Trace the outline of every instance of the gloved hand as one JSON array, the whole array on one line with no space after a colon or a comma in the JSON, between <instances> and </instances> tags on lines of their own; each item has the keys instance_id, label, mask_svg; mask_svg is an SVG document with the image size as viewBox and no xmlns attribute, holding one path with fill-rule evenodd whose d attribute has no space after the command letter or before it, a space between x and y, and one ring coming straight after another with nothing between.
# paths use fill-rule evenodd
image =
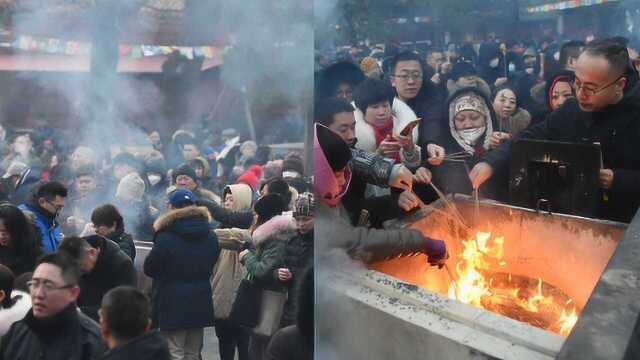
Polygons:
<instances>
[{"instance_id":1,"label":"gloved hand","mask_svg":"<svg viewBox=\"0 0 640 360\"><path fill-rule=\"evenodd\" d=\"M413 175L410 170L401 164L397 164L393 166L389 179L388 184L391 187L400 189L405 190L412 191Z\"/></svg>"},{"instance_id":2,"label":"gloved hand","mask_svg":"<svg viewBox=\"0 0 640 360\"><path fill-rule=\"evenodd\" d=\"M247 250L251 251L255 250L255 247L252 241L244 241L239 251L242 251Z\"/></svg>"},{"instance_id":3,"label":"gloved hand","mask_svg":"<svg viewBox=\"0 0 640 360\"><path fill-rule=\"evenodd\" d=\"M425 245L425 252L428 257L428 261L431 266L437 266L441 269L444 265L446 260L449 256L447 252L445 242L441 240L432 239L428 237L425 237L426 244Z\"/></svg>"}]
</instances>

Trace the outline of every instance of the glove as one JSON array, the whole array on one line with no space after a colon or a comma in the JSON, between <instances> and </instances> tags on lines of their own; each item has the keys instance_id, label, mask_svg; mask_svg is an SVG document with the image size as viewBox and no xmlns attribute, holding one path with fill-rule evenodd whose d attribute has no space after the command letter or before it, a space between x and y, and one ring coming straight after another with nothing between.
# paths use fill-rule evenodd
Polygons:
<instances>
[{"instance_id":1,"label":"glove","mask_svg":"<svg viewBox=\"0 0 640 360\"><path fill-rule=\"evenodd\" d=\"M432 239L425 236L426 245L425 243L425 252L428 257L428 261L431 266L437 266L441 269L444 265L446 260L449 256L447 252L445 242L441 240Z\"/></svg>"},{"instance_id":2,"label":"glove","mask_svg":"<svg viewBox=\"0 0 640 360\"><path fill-rule=\"evenodd\" d=\"M252 241L244 241L240 249L240 251L249 250L251 251L255 250L255 247Z\"/></svg>"},{"instance_id":3,"label":"glove","mask_svg":"<svg viewBox=\"0 0 640 360\"><path fill-rule=\"evenodd\" d=\"M395 164L392 168L388 183L390 187L397 188L403 190L407 190L412 191L413 175L404 165L400 164Z\"/></svg>"}]
</instances>

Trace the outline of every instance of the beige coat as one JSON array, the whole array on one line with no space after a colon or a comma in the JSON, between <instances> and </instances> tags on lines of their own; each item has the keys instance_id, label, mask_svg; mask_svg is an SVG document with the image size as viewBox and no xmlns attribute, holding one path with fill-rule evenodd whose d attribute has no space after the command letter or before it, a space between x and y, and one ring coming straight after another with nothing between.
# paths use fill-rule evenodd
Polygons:
<instances>
[{"instance_id":1,"label":"beige coat","mask_svg":"<svg viewBox=\"0 0 640 360\"><path fill-rule=\"evenodd\" d=\"M213 294L213 301L215 312L215 318L218 320L224 320L228 319L241 280L246 277L246 269L239 261L238 257L239 251L245 241L251 241L251 236L248 229L228 228L230 229L218 229L214 230L218 238L218 242L220 247L220 254L213 271L211 279L211 283ZM234 205L233 210L245 210L251 208L252 192L248 185L242 184L237 184L228 186L234 198Z\"/></svg>"}]
</instances>

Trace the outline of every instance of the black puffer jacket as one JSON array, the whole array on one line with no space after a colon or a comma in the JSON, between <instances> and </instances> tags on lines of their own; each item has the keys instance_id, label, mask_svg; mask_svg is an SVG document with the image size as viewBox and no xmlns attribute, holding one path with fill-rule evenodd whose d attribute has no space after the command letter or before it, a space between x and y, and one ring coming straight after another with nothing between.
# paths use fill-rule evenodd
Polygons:
<instances>
[{"instance_id":1,"label":"black puffer jacket","mask_svg":"<svg viewBox=\"0 0 640 360\"><path fill-rule=\"evenodd\" d=\"M110 240L96 236L91 236L86 238L94 247L99 246L100 250L96 264L92 271L82 276L80 280L81 292L77 302L84 314L99 322L98 311L101 304L102 298L110 289L122 285L136 286L136 276L134 267L132 261L120 248L117 244Z\"/></svg>"},{"instance_id":2,"label":"black puffer jacket","mask_svg":"<svg viewBox=\"0 0 640 360\"><path fill-rule=\"evenodd\" d=\"M627 91L621 101L617 104L608 106L598 112L583 112L575 99L569 99L559 108L548 116L546 120L520 132L520 138L591 144L595 142L601 143L604 168L613 170L614 176L612 187L608 192L608 201L601 201L598 211L598 217L618 221L629 222L637 210L640 203L640 153L637 149L637 145L640 140L640 84ZM511 142L509 140L484 156L484 160L496 170L508 168Z\"/></svg>"},{"instance_id":3,"label":"black puffer jacket","mask_svg":"<svg viewBox=\"0 0 640 360\"><path fill-rule=\"evenodd\" d=\"M288 287L288 298L283 312L282 327L295 324L296 316L296 307L295 300L298 296L298 284L302 275L304 270L313 263L314 232L311 231L305 234L298 234L287 242L285 249L285 263L284 267L288 268L292 274L292 280L287 283Z\"/></svg>"},{"instance_id":4,"label":"black puffer jacket","mask_svg":"<svg viewBox=\"0 0 640 360\"><path fill-rule=\"evenodd\" d=\"M119 227L113 234L109 234L108 238L117 244L124 253L133 261L135 260L136 252L135 246L132 235L129 234L124 231L124 227Z\"/></svg>"},{"instance_id":5,"label":"black puffer jacket","mask_svg":"<svg viewBox=\"0 0 640 360\"><path fill-rule=\"evenodd\" d=\"M107 349L101 338L100 331L98 324L78 311L75 303L71 303L67 308L60 313L45 321L35 318L31 309L27 314L24 319L13 324L8 333L3 336L0 345L0 360L27 360L32 359L55 360L91 360L98 359Z\"/></svg>"},{"instance_id":6,"label":"black puffer jacket","mask_svg":"<svg viewBox=\"0 0 640 360\"><path fill-rule=\"evenodd\" d=\"M100 360L170 360L170 355L167 342L156 329L136 338L120 346L114 348L107 352Z\"/></svg>"}]
</instances>

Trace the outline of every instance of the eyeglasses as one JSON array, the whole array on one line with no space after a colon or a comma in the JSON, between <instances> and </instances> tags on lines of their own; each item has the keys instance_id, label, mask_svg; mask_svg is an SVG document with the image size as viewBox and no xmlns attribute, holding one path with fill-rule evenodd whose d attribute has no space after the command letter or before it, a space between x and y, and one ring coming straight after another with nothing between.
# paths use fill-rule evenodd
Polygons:
<instances>
[{"instance_id":1,"label":"eyeglasses","mask_svg":"<svg viewBox=\"0 0 640 360\"><path fill-rule=\"evenodd\" d=\"M390 75L393 77L398 78L404 81L411 80L415 81L422 80L423 76L421 72L415 71L417 72L408 72L403 74L397 75Z\"/></svg>"},{"instance_id":2,"label":"eyeglasses","mask_svg":"<svg viewBox=\"0 0 640 360\"><path fill-rule=\"evenodd\" d=\"M43 281L31 280L26 283L26 284L30 291L35 291L39 288L43 288L41 289L46 293L48 293L57 290L61 290L65 289L72 288L75 286L70 284L62 286L57 286L52 282L47 280Z\"/></svg>"},{"instance_id":3,"label":"eyeglasses","mask_svg":"<svg viewBox=\"0 0 640 360\"><path fill-rule=\"evenodd\" d=\"M590 97L595 95L612 86L618 82L618 81L624 77L624 75L620 75L617 79L610 83L598 89L594 88L585 87L582 83L577 77L573 76L573 80L571 81L571 85L576 93L580 90L586 95Z\"/></svg>"}]
</instances>

